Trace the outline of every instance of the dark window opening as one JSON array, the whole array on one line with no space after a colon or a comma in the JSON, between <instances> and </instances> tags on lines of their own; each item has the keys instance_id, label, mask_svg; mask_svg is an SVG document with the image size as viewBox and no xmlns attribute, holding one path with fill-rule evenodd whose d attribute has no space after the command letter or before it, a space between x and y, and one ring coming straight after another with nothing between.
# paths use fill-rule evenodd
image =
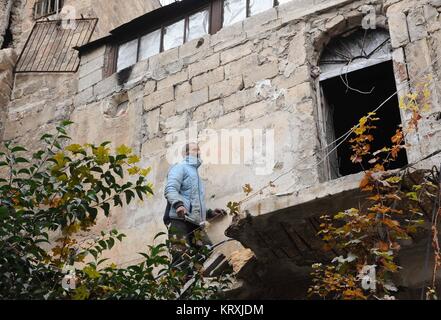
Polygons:
<instances>
[{"instance_id":1,"label":"dark window opening","mask_svg":"<svg viewBox=\"0 0 441 320\"><path fill-rule=\"evenodd\" d=\"M11 29L12 21L12 14L9 19L9 23L4 35L3 43L1 47L1 49L5 49L11 47L13 43L13 34Z\"/></svg>"},{"instance_id":2,"label":"dark window opening","mask_svg":"<svg viewBox=\"0 0 441 320\"><path fill-rule=\"evenodd\" d=\"M357 124L362 117L373 111L388 98L396 92L396 86L392 61L389 61L346 74L328 79L321 82L325 106L330 114L328 118L333 124L327 124L327 134L337 138L342 136ZM377 117L381 119L374 123L377 127L372 133L375 139L371 145L373 150L379 150L391 146L391 138L401 124L399 104L398 98L394 97L377 112ZM349 142L344 142L337 150L337 157L334 156L332 161L338 163L331 163L332 177L345 176L363 171L371 166L366 159L362 166L352 163L351 159L352 151ZM408 164L406 152L402 149L397 161L390 163L388 170L400 168ZM352 88L346 87L345 82Z\"/></svg>"},{"instance_id":3,"label":"dark window opening","mask_svg":"<svg viewBox=\"0 0 441 320\"><path fill-rule=\"evenodd\" d=\"M45 17L55 14L60 12L63 6L63 0L37 0L34 6L34 17L36 20Z\"/></svg>"}]
</instances>

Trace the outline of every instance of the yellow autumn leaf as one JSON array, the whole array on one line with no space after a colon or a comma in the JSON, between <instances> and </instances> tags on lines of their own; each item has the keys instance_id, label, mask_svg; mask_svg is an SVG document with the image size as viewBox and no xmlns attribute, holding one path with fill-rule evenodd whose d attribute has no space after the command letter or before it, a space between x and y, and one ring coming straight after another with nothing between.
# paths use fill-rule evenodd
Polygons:
<instances>
[{"instance_id":1,"label":"yellow autumn leaf","mask_svg":"<svg viewBox=\"0 0 441 320\"><path fill-rule=\"evenodd\" d=\"M87 274L88 277L92 279L96 279L101 277L100 273L94 268L90 266L86 266L83 270L83 272Z\"/></svg>"},{"instance_id":2,"label":"yellow autumn leaf","mask_svg":"<svg viewBox=\"0 0 441 320\"><path fill-rule=\"evenodd\" d=\"M66 150L71 152L75 154L76 153L78 153L84 151L83 147L81 145L77 144L74 144L70 145L65 148Z\"/></svg>"},{"instance_id":3,"label":"yellow autumn leaf","mask_svg":"<svg viewBox=\"0 0 441 320\"><path fill-rule=\"evenodd\" d=\"M139 163L141 159L136 155L133 155L129 157L128 160L128 164L132 164Z\"/></svg>"},{"instance_id":4,"label":"yellow autumn leaf","mask_svg":"<svg viewBox=\"0 0 441 320\"><path fill-rule=\"evenodd\" d=\"M150 173L152 170L152 168L145 168L147 169L143 169L140 171L140 175L145 177L150 174Z\"/></svg>"},{"instance_id":5,"label":"yellow autumn leaf","mask_svg":"<svg viewBox=\"0 0 441 320\"><path fill-rule=\"evenodd\" d=\"M110 158L109 157L109 149L103 146L99 146L99 147L93 150L93 154L95 155L97 163L101 165L109 162Z\"/></svg>"},{"instance_id":6,"label":"yellow autumn leaf","mask_svg":"<svg viewBox=\"0 0 441 320\"><path fill-rule=\"evenodd\" d=\"M135 166L135 167L130 168L128 169L128 173L131 175L135 175L139 173L141 170L140 168Z\"/></svg>"},{"instance_id":7,"label":"yellow autumn leaf","mask_svg":"<svg viewBox=\"0 0 441 320\"><path fill-rule=\"evenodd\" d=\"M59 168L63 167L65 165L67 161L66 162L65 156L63 152L60 152L58 153L52 158L56 161Z\"/></svg>"},{"instance_id":8,"label":"yellow autumn leaf","mask_svg":"<svg viewBox=\"0 0 441 320\"><path fill-rule=\"evenodd\" d=\"M128 147L127 146L123 144L116 148L117 155L127 155L132 153L132 148Z\"/></svg>"}]
</instances>

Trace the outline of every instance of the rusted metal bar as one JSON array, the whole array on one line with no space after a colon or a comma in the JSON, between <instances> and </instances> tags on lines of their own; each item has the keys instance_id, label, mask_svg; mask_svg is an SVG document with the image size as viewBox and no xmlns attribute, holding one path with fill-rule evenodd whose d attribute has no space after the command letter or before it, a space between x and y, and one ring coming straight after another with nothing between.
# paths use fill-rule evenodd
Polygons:
<instances>
[{"instance_id":1,"label":"rusted metal bar","mask_svg":"<svg viewBox=\"0 0 441 320\"><path fill-rule=\"evenodd\" d=\"M78 52L73 48L87 44L90 40L96 27L98 19L76 19L72 21L77 24L74 29L63 28L63 20L40 21L35 24L25 45L20 55L15 71L17 73L68 73L77 71L80 63Z\"/></svg>"}]
</instances>

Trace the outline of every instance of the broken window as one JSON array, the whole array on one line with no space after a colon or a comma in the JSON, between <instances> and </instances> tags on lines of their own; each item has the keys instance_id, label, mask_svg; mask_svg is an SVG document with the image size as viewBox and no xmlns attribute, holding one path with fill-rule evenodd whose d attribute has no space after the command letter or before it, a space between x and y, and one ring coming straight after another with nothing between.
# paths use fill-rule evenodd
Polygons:
<instances>
[{"instance_id":1,"label":"broken window","mask_svg":"<svg viewBox=\"0 0 441 320\"><path fill-rule=\"evenodd\" d=\"M60 12L62 7L63 7L63 0L37 0L34 7L34 18L37 19Z\"/></svg>"},{"instance_id":2,"label":"broken window","mask_svg":"<svg viewBox=\"0 0 441 320\"><path fill-rule=\"evenodd\" d=\"M209 13L208 9L205 10L197 13L190 16L188 20L186 34L186 41L190 41L201 37L209 33Z\"/></svg>"},{"instance_id":3,"label":"broken window","mask_svg":"<svg viewBox=\"0 0 441 320\"><path fill-rule=\"evenodd\" d=\"M357 124L362 117L373 111L397 91L391 55L391 49L389 33L385 30L366 30L360 29L352 31L333 40L327 47L322 55L320 62L321 75L320 84L321 115L323 124L324 141L329 147L324 151L328 156L327 165L330 179L357 173L370 166L369 163L355 164L351 161L352 150L348 141L340 145L341 139L337 143L333 142L343 136ZM372 150L378 150L391 145L391 138L401 124L401 120L398 97L393 97L376 113L380 120L376 123L377 128L372 133L376 139L372 144ZM391 164L388 169L400 168L407 164L407 156L405 150L402 150L397 161ZM336 150L329 154L332 149Z\"/></svg>"},{"instance_id":4,"label":"broken window","mask_svg":"<svg viewBox=\"0 0 441 320\"><path fill-rule=\"evenodd\" d=\"M184 32L185 20L183 19L179 21L168 26L164 28L163 45L164 51L167 50L174 48L183 44L184 42Z\"/></svg>"},{"instance_id":5,"label":"broken window","mask_svg":"<svg viewBox=\"0 0 441 320\"><path fill-rule=\"evenodd\" d=\"M140 49L139 56L140 54L139 60L144 60L160 52L161 36L161 30L157 30L155 31L150 33L140 38Z\"/></svg>"},{"instance_id":6,"label":"broken window","mask_svg":"<svg viewBox=\"0 0 441 320\"><path fill-rule=\"evenodd\" d=\"M240 21L244 20L247 16L247 1L245 0L224 0L224 9L223 22L223 26L228 26Z\"/></svg>"},{"instance_id":7,"label":"broken window","mask_svg":"<svg viewBox=\"0 0 441 320\"><path fill-rule=\"evenodd\" d=\"M272 0L249 0L250 6L249 11L250 9L250 14L251 16L262 12L269 9L273 7L274 3L274 1Z\"/></svg>"},{"instance_id":8,"label":"broken window","mask_svg":"<svg viewBox=\"0 0 441 320\"><path fill-rule=\"evenodd\" d=\"M138 44L138 39L137 39L130 41L123 44L119 46L118 55L117 71L123 70L124 69L135 64L137 62Z\"/></svg>"},{"instance_id":9,"label":"broken window","mask_svg":"<svg viewBox=\"0 0 441 320\"><path fill-rule=\"evenodd\" d=\"M176 18L171 16L173 13L167 13L168 16L163 19L155 17L156 21L151 24L149 30L156 30L138 38L138 44L132 43L124 43L119 50L118 57L117 72L135 63L139 60L144 60L160 52L168 50L179 46L186 42L203 37L208 34L213 34L217 32L224 26L228 26L243 20L247 17L260 13L273 7L278 4L288 2L286 0L212 0L208 4L198 5L196 1L194 5L189 6L188 10L182 14L182 19L176 22ZM180 1L166 1L161 4L167 6ZM121 56L122 62L118 61ZM136 59L134 53L136 51Z\"/></svg>"}]
</instances>

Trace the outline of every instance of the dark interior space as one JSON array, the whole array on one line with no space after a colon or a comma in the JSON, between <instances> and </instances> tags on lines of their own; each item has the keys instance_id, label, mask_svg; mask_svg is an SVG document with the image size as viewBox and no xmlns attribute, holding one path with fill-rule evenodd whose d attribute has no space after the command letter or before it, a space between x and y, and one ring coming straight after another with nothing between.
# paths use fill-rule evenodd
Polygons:
<instances>
[{"instance_id":1,"label":"dark interior space","mask_svg":"<svg viewBox=\"0 0 441 320\"><path fill-rule=\"evenodd\" d=\"M5 32L3 44L2 43L1 49L5 49L11 47L13 43L13 35L11 30L12 18L10 16L9 23L8 27Z\"/></svg>"},{"instance_id":2,"label":"dark interior space","mask_svg":"<svg viewBox=\"0 0 441 320\"><path fill-rule=\"evenodd\" d=\"M396 85L393 70L393 63L389 61L349 73L345 75L322 81L322 86L326 105L332 113L333 123L335 138L339 138L357 124L361 118L374 110L389 97L396 92ZM373 123L378 127L372 133L376 139L372 144L372 150L379 150L386 146L391 147L391 137L395 135L397 129L401 123L401 121L398 98L396 96L390 100L377 112L377 117L381 119ZM352 152L349 142L345 142L337 149L339 174L343 176L357 173L369 167L368 159L362 164L363 168L359 164L355 164L350 160ZM405 150L402 150L397 161L391 163L387 169L394 169L404 167L407 163L407 156Z\"/></svg>"}]
</instances>

